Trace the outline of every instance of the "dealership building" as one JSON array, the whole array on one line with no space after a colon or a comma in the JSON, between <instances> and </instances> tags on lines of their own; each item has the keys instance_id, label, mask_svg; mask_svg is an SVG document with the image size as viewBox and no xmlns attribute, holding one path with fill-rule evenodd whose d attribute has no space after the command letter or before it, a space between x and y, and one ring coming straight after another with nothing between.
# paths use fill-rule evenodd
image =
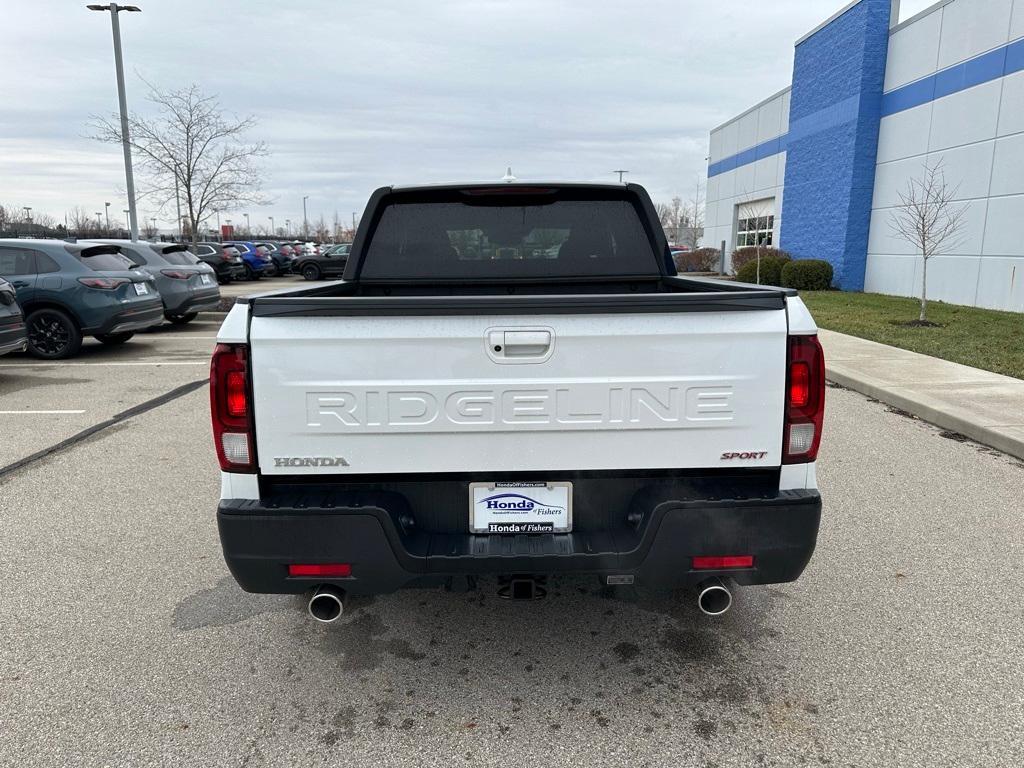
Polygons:
<instances>
[{"instance_id":1,"label":"dealership building","mask_svg":"<svg viewBox=\"0 0 1024 768\"><path fill-rule=\"evenodd\" d=\"M958 304L1024 312L1024 0L944 0L898 24L898 0L856 0L796 42L791 85L711 132L704 244L734 247L761 242L783 248L795 258L824 258L833 264L836 285L843 289L911 296L921 294L922 258L893 231L892 218L909 183L921 179L926 167L939 165L949 187L956 190L954 210L963 209L962 224L955 238L928 261L928 297Z\"/></svg>"}]
</instances>

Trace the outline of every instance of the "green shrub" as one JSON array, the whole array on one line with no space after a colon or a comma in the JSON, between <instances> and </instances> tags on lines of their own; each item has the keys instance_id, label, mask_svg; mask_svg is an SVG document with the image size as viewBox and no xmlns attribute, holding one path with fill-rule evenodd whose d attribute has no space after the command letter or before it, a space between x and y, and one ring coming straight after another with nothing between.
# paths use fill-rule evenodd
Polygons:
<instances>
[{"instance_id":1,"label":"green shrub","mask_svg":"<svg viewBox=\"0 0 1024 768\"><path fill-rule=\"evenodd\" d=\"M675 266L678 273L691 272L717 272L720 261L720 250L713 248L700 248L694 251L677 253L674 257Z\"/></svg>"},{"instance_id":2,"label":"green shrub","mask_svg":"<svg viewBox=\"0 0 1024 768\"><path fill-rule=\"evenodd\" d=\"M828 290L832 287L833 271L832 265L828 261L812 259L802 259L786 263L781 270L781 286L806 291Z\"/></svg>"},{"instance_id":3,"label":"green shrub","mask_svg":"<svg viewBox=\"0 0 1024 768\"><path fill-rule=\"evenodd\" d=\"M760 263L760 285L780 285L782 268L790 262L789 257L770 256L768 257L762 256ZM750 261L740 267L736 274L738 282L757 283L758 272L757 274L758 265L756 260Z\"/></svg>"},{"instance_id":4,"label":"green shrub","mask_svg":"<svg viewBox=\"0 0 1024 768\"><path fill-rule=\"evenodd\" d=\"M734 275L738 275L738 270L743 266L751 261L757 261L758 246L744 246L734 250L731 257L732 271ZM760 252L762 260L766 257L782 258L787 260L791 258L789 253L780 249L768 246L760 246Z\"/></svg>"}]
</instances>

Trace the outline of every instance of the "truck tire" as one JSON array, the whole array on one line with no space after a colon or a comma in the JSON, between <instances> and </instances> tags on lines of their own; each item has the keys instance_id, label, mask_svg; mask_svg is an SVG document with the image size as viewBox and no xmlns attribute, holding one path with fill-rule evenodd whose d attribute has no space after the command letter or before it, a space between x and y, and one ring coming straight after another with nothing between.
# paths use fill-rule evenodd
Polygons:
<instances>
[{"instance_id":1,"label":"truck tire","mask_svg":"<svg viewBox=\"0 0 1024 768\"><path fill-rule=\"evenodd\" d=\"M76 355L81 347L83 337L76 323L67 313L55 308L44 308L30 312L26 320L28 335L28 350L32 356L42 359L65 359Z\"/></svg>"}]
</instances>

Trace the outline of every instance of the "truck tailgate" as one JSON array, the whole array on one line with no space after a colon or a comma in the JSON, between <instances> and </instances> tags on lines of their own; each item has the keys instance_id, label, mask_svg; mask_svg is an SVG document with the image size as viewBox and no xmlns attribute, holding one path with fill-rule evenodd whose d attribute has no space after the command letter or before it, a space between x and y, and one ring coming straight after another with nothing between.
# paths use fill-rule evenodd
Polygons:
<instances>
[{"instance_id":1,"label":"truck tailgate","mask_svg":"<svg viewBox=\"0 0 1024 768\"><path fill-rule=\"evenodd\" d=\"M780 465L787 333L786 311L769 311L588 315L387 317L252 317L250 332L258 461L263 474L283 475L626 469L771 467Z\"/></svg>"}]
</instances>

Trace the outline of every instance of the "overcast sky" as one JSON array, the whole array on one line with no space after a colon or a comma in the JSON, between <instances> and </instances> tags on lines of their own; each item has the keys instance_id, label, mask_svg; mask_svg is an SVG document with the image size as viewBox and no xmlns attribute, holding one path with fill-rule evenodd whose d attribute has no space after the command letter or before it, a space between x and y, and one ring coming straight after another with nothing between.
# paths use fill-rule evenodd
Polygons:
<instances>
[{"instance_id":1,"label":"overcast sky","mask_svg":"<svg viewBox=\"0 0 1024 768\"><path fill-rule=\"evenodd\" d=\"M370 192L378 186L393 183L499 179L509 164L520 179L610 180L614 169L625 168L659 200L692 196L697 174L705 173L709 129L789 84L794 41L841 7L844 0L634 0L628 3L597 0L287 0L139 0L143 14L121 14L130 109L146 112L144 79L166 89L194 83L219 98L227 111L259 119L252 136L269 144L265 191L274 205L250 209L252 224L302 220L302 196L309 195L309 218L360 213ZM0 72L4 72L0 113L0 203L32 206L60 218L76 204L94 210L126 208L121 149L87 139L89 115L114 113L117 107L109 17L85 10L85 0L35 0L5 3ZM140 219L156 215L169 227L174 212L159 212L141 202ZM930 0L904 0L902 19L928 6Z\"/></svg>"}]
</instances>

